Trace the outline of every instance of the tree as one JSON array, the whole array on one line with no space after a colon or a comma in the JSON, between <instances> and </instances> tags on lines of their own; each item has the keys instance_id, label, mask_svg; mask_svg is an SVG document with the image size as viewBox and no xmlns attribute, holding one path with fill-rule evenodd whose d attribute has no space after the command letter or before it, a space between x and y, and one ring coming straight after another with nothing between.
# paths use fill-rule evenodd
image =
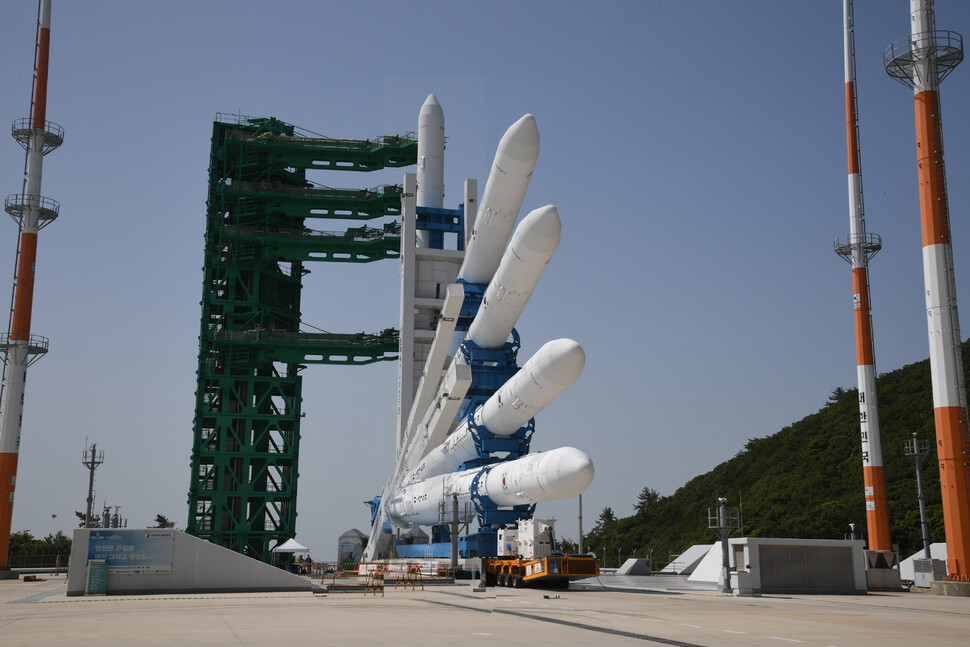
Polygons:
<instances>
[{"instance_id":1,"label":"tree","mask_svg":"<svg viewBox=\"0 0 970 647\"><path fill-rule=\"evenodd\" d=\"M38 543L28 529L23 531L15 532L10 534L9 547L9 555L29 555L34 553L34 546Z\"/></svg>"},{"instance_id":2,"label":"tree","mask_svg":"<svg viewBox=\"0 0 970 647\"><path fill-rule=\"evenodd\" d=\"M607 506L602 511L592 532L597 533L601 532L616 523L617 519L611 507Z\"/></svg>"},{"instance_id":3,"label":"tree","mask_svg":"<svg viewBox=\"0 0 970 647\"><path fill-rule=\"evenodd\" d=\"M165 516L161 514L157 514L155 518L155 528L172 528L175 526L175 522L170 520Z\"/></svg>"},{"instance_id":4,"label":"tree","mask_svg":"<svg viewBox=\"0 0 970 647\"><path fill-rule=\"evenodd\" d=\"M648 487L644 487L638 496L638 500L635 506L636 512L640 514L644 513L653 505L659 501L661 497L658 492Z\"/></svg>"},{"instance_id":5,"label":"tree","mask_svg":"<svg viewBox=\"0 0 970 647\"><path fill-rule=\"evenodd\" d=\"M82 528L85 527L86 513L79 511L75 511L75 515L78 517L79 521L78 527ZM101 527L101 516L99 515L92 514L92 527Z\"/></svg>"},{"instance_id":6,"label":"tree","mask_svg":"<svg viewBox=\"0 0 970 647\"><path fill-rule=\"evenodd\" d=\"M42 542L38 542L39 553L47 555L70 555L72 546L72 539L67 536L61 531L57 531L56 533L47 535Z\"/></svg>"},{"instance_id":7,"label":"tree","mask_svg":"<svg viewBox=\"0 0 970 647\"><path fill-rule=\"evenodd\" d=\"M831 405L838 403L841 399L841 398L847 394L847 392L843 387L839 386L832 390L830 395L826 404Z\"/></svg>"}]
</instances>

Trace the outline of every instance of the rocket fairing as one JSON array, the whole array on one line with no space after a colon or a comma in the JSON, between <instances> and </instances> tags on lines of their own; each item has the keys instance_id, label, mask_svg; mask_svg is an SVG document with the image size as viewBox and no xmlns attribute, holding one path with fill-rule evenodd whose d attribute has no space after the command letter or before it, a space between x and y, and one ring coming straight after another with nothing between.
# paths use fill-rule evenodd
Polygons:
<instances>
[{"instance_id":1,"label":"rocket fairing","mask_svg":"<svg viewBox=\"0 0 970 647\"><path fill-rule=\"evenodd\" d=\"M483 404L473 414L474 423L499 436L507 436L513 434L569 387L580 377L585 364L585 353L578 343L568 337L547 342L504 384ZM409 485L428 478L456 470L465 462L476 458L478 453L471 429L466 420L448 438L405 475L403 482Z\"/></svg>"},{"instance_id":2,"label":"rocket fairing","mask_svg":"<svg viewBox=\"0 0 970 647\"><path fill-rule=\"evenodd\" d=\"M416 202L418 206L437 208L443 207L444 137L444 118L443 111L435 95L430 93L422 107L419 114L418 137L418 157Z\"/></svg>"},{"instance_id":3,"label":"rocket fairing","mask_svg":"<svg viewBox=\"0 0 970 647\"><path fill-rule=\"evenodd\" d=\"M564 447L541 453L531 454L518 459L467 471L439 475L399 489L393 494L387 508L389 520L394 526L429 525L439 523L441 506L450 504L456 494L460 505L471 503L477 497L487 497L496 505L505 507L524 505L573 497L583 493L593 480L594 466L588 455L576 448ZM477 478L476 492L471 491Z\"/></svg>"},{"instance_id":4,"label":"rocket fairing","mask_svg":"<svg viewBox=\"0 0 970 647\"><path fill-rule=\"evenodd\" d=\"M539 155L539 135L534 116L528 113L510 126L499 142L488 179L481 199L472 234L467 246L464 262L459 273L459 279L476 284L488 284L496 272L513 229Z\"/></svg>"},{"instance_id":5,"label":"rocket fairing","mask_svg":"<svg viewBox=\"0 0 970 647\"><path fill-rule=\"evenodd\" d=\"M497 348L505 343L550 260L560 242L562 226L557 209L552 205L546 205L529 213L517 227L496 271L487 288L480 308L468 331L467 338L483 348Z\"/></svg>"},{"instance_id":6,"label":"rocket fairing","mask_svg":"<svg viewBox=\"0 0 970 647\"><path fill-rule=\"evenodd\" d=\"M442 208L444 192L444 118L443 111L435 95L430 94L422 106L418 117L417 188L415 198L417 207ZM416 233L418 247L428 247L428 232L419 229Z\"/></svg>"}]
</instances>

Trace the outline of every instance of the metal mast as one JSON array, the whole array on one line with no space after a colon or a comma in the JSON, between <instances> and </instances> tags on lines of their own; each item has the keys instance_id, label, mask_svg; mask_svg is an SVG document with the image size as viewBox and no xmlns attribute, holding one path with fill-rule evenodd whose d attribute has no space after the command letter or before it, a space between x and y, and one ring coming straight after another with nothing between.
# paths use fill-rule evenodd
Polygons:
<instances>
[{"instance_id":1,"label":"metal mast","mask_svg":"<svg viewBox=\"0 0 970 647\"><path fill-rule=\"evenodd\" d=\"M962 36L952 31L936 31L932 0L910 0L912 35L889 46L883 54L887 73L914 90L918 175L922 232L924 279L938 453L948 556L948 580L970 581L970 428L967 417L967 403L962 360L943 150L942 125L938 85L963 58Z\"/></svg>"},{"instance_id":2,"label":"metal mast","mask_svg":"<svg viewBox=\"0 0 970 647\"><path fill-rule=\"evenodd\" d=\"M48 350L48 340L30 333L38 230L57 217L59 206L57 202L41 196L42 169L44 156L63 142L63 131L61 127L46 120L46 108L51 6L50 0L40 0L35 55L34 79L30 117L14 121L11 135L27 150L23 193L7 196L4 209L18 222L20 229L9 332L0 337L0 349L4 354L4 382L0 405L0 578L8 568L8 552L19 449L27 367Z\"/></svg>"},{"instance_id":3,"label":"metal mast","mask_svg":"<svg viewBox=\"0 0 970 647\"><path fill-rule=\"evenodd\" d=\"M850 231L847 242L836 241L835 251L852 265L853 303L856 337L860 425L869 548L873 550L891 550L877 400L876 376L869 293L868 262L881 248L881 240L878 235L867 233L864 214L856 89L856 75L855 64L853 7L852 0L844 0L844 39L845 85Z\"/></svg>"}]
</instances>

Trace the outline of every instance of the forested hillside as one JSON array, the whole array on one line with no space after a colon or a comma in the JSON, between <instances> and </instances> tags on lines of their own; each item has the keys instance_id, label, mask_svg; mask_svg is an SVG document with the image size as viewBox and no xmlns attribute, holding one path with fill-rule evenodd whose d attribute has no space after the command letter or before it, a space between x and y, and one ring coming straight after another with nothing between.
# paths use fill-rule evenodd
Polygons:
<instances>
[{"instance_id":1,"label":"forested hillside","mask_svg":"<svg viewBox=\"0 0 970 647\"><path fill-rule=\"evenodd\" d=\"M694 543L713 543L717 537L708 527L708 509L716 506L719 495L727 498L732 509L742 505L743 534L749 536L842 539L849 533L849 524L854 522L857 533L866 534L866 524L857 389L838 387L820 410L766 438L751 438L734 457L690 481L669 496L660 496L645 482L632 517L616 519L611 508L605 509L584 543L584 549L605 556L609 565L633 555L644 557L652 550L655 563L665 562ZM904 444L915 432L931 445L931 453L923 462L923 476L932 542L944 541L939 473L936 461L934 415L928 359L879 376L877 382L891 537L904 556L922 548L914 460L904 455ZM970 364L970 340L963 344L964 372Z\"/></svg>"}]
</instances>

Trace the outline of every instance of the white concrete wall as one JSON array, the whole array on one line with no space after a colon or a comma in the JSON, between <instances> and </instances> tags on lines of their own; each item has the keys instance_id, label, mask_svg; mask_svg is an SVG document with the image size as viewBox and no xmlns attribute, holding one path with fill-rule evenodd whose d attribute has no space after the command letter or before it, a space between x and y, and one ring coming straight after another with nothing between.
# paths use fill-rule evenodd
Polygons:
<instances>
[{"instance_id":1,"label":"white concrete wall","mask_svg":"<svg viewBox=\"0 0 970 647\"><path fill-rule=\"evenodd\" d=\"M171 572L154 574L108 574L106 594L200 593L206 592L311 591L311 583L304 578L179 531L173 531L174 537ZM84 595L85 589L90 532L105 529L75 529L69 567L67 596ZM144 529L148 532L160 529Z\"/></svg>"}]
</instances>

